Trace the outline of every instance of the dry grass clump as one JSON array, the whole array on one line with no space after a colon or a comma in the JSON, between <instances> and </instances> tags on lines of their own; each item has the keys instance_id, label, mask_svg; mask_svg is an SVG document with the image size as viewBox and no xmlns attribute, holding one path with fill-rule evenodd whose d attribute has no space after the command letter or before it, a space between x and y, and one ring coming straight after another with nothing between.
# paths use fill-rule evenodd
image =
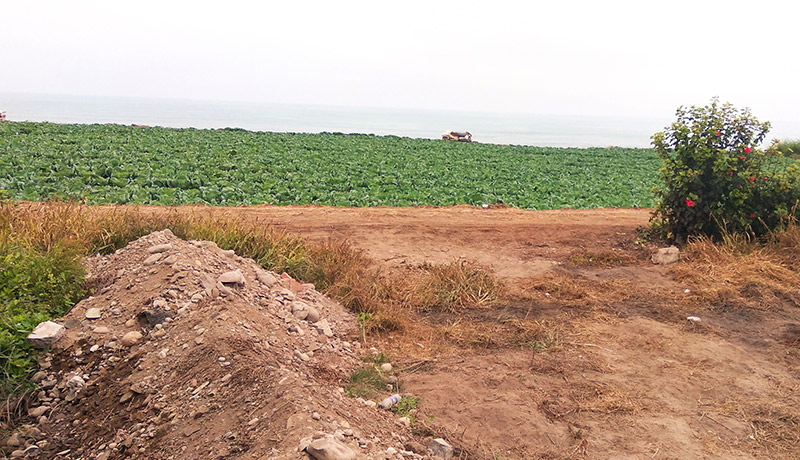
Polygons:
<instances>
[{"instance_id":1,"label":"dry grass clump","mask_svg":"<svg viewBox=\"0 0 800 460\"><path fill-rule=\"evenodd\" d=\"M563 271L553 271L541 276L527 279L524 283L528 295L532 294L539 299L543 297L547 300L562 302L579 302L588 307L607 305L635 298L640 294L641 289L636 289L633 281L622 279L590 279L582 275Z\"/></svg>"},{"instance_id":2,"label":"dry grass clump","mask_svg":"<svg viewBox=\"0 0 800 460\"><path fill-rule=\"evenodd\" d=\"M491 306L500 296L503 289L502 283L492 274L477 265L464 261L455 261L444 264L423 264L414 272L410 273L407 278L409 282L405 288L407 292L405 299L410 306L425 310L434 310L449 313L456 313L471 308L483 308Z\"/></svg>"},{"instance_id":3,"label":"dry grass clump","mask_svg":"<svg viewBox=\"0 0 800 460\"><path fill-rule=\"evenodd\" d=\"M592 267L605 268L624 265L632 263L633 259L627 255L613 250L611 251L588 251L575 253L568 257L568 262L574 265L582 267Z\"/></svg>"},{"instance_id":4,"label":"dry grass clump","mask_svg":"<svg viewBox=\"0 0 800 460\"><path fill-rule=\"evenodd\" d=\"M676 264L673 270L679 280L689 281L697 287L696 294L709 305L747 305L762 308L779 308L785 305L800 306L800 274L797 270L800 256L800 246L791 246L800 240L800 232L795 225L785 231L774 234L771 240L765 243L751 240L744 235L728 235L722 241L714 242L707 238L699 238L689 243L684 252L687 263Z\"/></svg>"},{"instance_id":5,"label":"dry grass clump","mask_svg":"<svg viewBox=\"0 0 800 460\"><path fill-rule=\"evenodd\" d=\"M476 348L483 349L511 347L529 349L535 351L554 351L561 347L566 325L553 319L514 319L503 321L480 320L459 318L451 323L439 326L436 332L444 340L461 348Z\"/></svg>"}]
</instances>

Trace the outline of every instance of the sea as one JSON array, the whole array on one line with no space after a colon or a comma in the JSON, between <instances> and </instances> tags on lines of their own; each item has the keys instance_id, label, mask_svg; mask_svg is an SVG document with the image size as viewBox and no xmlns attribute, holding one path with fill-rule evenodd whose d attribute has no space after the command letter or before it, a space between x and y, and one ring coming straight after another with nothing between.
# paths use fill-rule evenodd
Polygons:
<instances>
[{"instance_id":1,"label":"sea","mask_svg":"<svg viewBox=\"0 0 800 460\"><path fill-rule=\"evenodd\" d=\"M273 104L257 102L228 102L197 100L4 93L0 93L0 111L5 111L9 121L45 121L59 123L102 124L106 123L133 124L179 128L240 128L253 131L308 133L330 132L371 134L430 139L439 139L444 131L470 131L473 141L482 143L558 147L625 147L644 148L651 147L651 136L656 132L661 131L673 121L673 113L662 118L533 114L376 108L289 104ZM783 136L797 138L800 134L800 122L773 123L772 137Z\"/></svg>"}]
</instances>

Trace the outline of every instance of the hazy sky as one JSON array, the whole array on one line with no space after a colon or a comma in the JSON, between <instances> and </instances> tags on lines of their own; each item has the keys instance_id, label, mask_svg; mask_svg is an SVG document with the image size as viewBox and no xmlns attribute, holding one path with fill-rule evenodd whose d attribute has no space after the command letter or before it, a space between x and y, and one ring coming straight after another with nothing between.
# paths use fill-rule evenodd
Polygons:
<instances>
[{"instance_id":1,"label":"hazy sky","mask_svg":"<svg viewBox=\"0 0 800 460\"><path fill-rule=\"evenodd\" d=\"M787 1L562 1L532 2L374 1L148 1L5 1L0 6L0 92L19 92L156 97L294 103L540 113L657 116L672 115L679 105L705 104L715 95L740 107L748 106L762 120L800 120L800 60L797 56L800 3Z\"/></svg>"}]
</instances>

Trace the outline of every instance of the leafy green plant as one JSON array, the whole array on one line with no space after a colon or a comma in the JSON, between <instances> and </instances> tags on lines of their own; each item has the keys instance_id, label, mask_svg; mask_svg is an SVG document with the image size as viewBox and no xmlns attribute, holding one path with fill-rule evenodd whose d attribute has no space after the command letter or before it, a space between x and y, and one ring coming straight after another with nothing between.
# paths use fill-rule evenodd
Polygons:
<instances>
[{"instance_id":1,"label":"leafy green plant","mask_svg":"<svg viewBox=\"0 0 800 460\"><path fill-rule=\"evenodd\" d=\"M776 144L777 148L784 156L800 160L800 139L784 139L782 140L776 140Z\"/></svg>"},{"instance_id":2,"label":"leafy green plant","mask_svg":"<svg viewBox=\"0 0 800 460\"><path fill-rule=\"evenodd\" d=\"M47 251L24 247L10 240L8 229L0 229L0 373L0 389L5 395L31 389L34 385L26 379L35 371L34 351L25 343L25 337L38 323L61 315L81 299L84 295L84 271L80 263L79 254L75 249L56 244Z\"/></svg>"},{"instance_id":3,"label":"leafy green plant","mask_svg":"<svg viewBox=\"0 0 800 460\"><path fill-rule=\"evenodd\" d=\"M413 425L415 421L415 416L419 401L419 397L407 396L402 396L398 403L392 407L391 406L391 411L400 417L408 417Z\"/></svg>"},{"instance_id":4,"label":"leafy green plant","mask_svg":"<svg viewBox=\"0 0 800 460\"><path fill-rule=\"evenodd\" d=\"M492 204L501 203L516 207L534 209L652 206L653 200L649 190L655 184L658 159L652 149L556 148L456 143L385 136L331 134L292 134L227 130L207 130L9 122L0 124L0 185L13 199L33 201L68 198L91 204L203 204L227 206L258 204L318 204L339 206Z\"/></svg>"},{"instance_id":5,"label":"leafy green plant","mask_svg":"<svg viewBox=\"0 0 800 460\"><path fill-rule=\"evenodd\" d=\"M663 132L656 133L652 139L662 163L659 173L662 184L654 188L657 202L654 213L656 224L669 239L682 243L691 235L718 235L728 232L746 232L760 234L780 226L789 216L798 197L798 167L781 161L780 154L774 147L764 150L757 149L769 131L770 123L758 121L748 109L738 110L728 103L722 104L715 97L709 106L677 109L677 120Z\"/></svg>"}]
</instances>

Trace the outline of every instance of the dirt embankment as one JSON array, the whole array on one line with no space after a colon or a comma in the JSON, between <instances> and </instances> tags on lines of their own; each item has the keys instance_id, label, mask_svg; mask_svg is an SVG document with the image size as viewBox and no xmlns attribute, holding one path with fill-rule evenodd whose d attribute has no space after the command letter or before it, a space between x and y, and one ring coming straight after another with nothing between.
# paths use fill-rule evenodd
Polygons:
<instances>
[{"instance_id":1,"label":"dirt embankment","mask_svg":"<svg viewBox=\"0 0 800 460\"><path fill-rule=\"evenodd\" d=\"M88 278L98 294L81 302L61 319L67 330L34 378L42 387L28 412L38 425L23 427L10 443L17 444L13 457L25 451L27 457L77 459L139 458L144 459L305 458L306 450L325 443L340 451L342 458L386 458L387 448L402 453L412 439L409 428L395 415L365 401L348 397L343 390L351 371L364 364L357 357L367 352L348 337L357 324L351 314L307 285L263 271L254 262L218 248L214 243L179 240L167 230L142 238L110 256L89 259ZM405 458L423 458L408 451Z\"/></svg>"}]
</instances>

